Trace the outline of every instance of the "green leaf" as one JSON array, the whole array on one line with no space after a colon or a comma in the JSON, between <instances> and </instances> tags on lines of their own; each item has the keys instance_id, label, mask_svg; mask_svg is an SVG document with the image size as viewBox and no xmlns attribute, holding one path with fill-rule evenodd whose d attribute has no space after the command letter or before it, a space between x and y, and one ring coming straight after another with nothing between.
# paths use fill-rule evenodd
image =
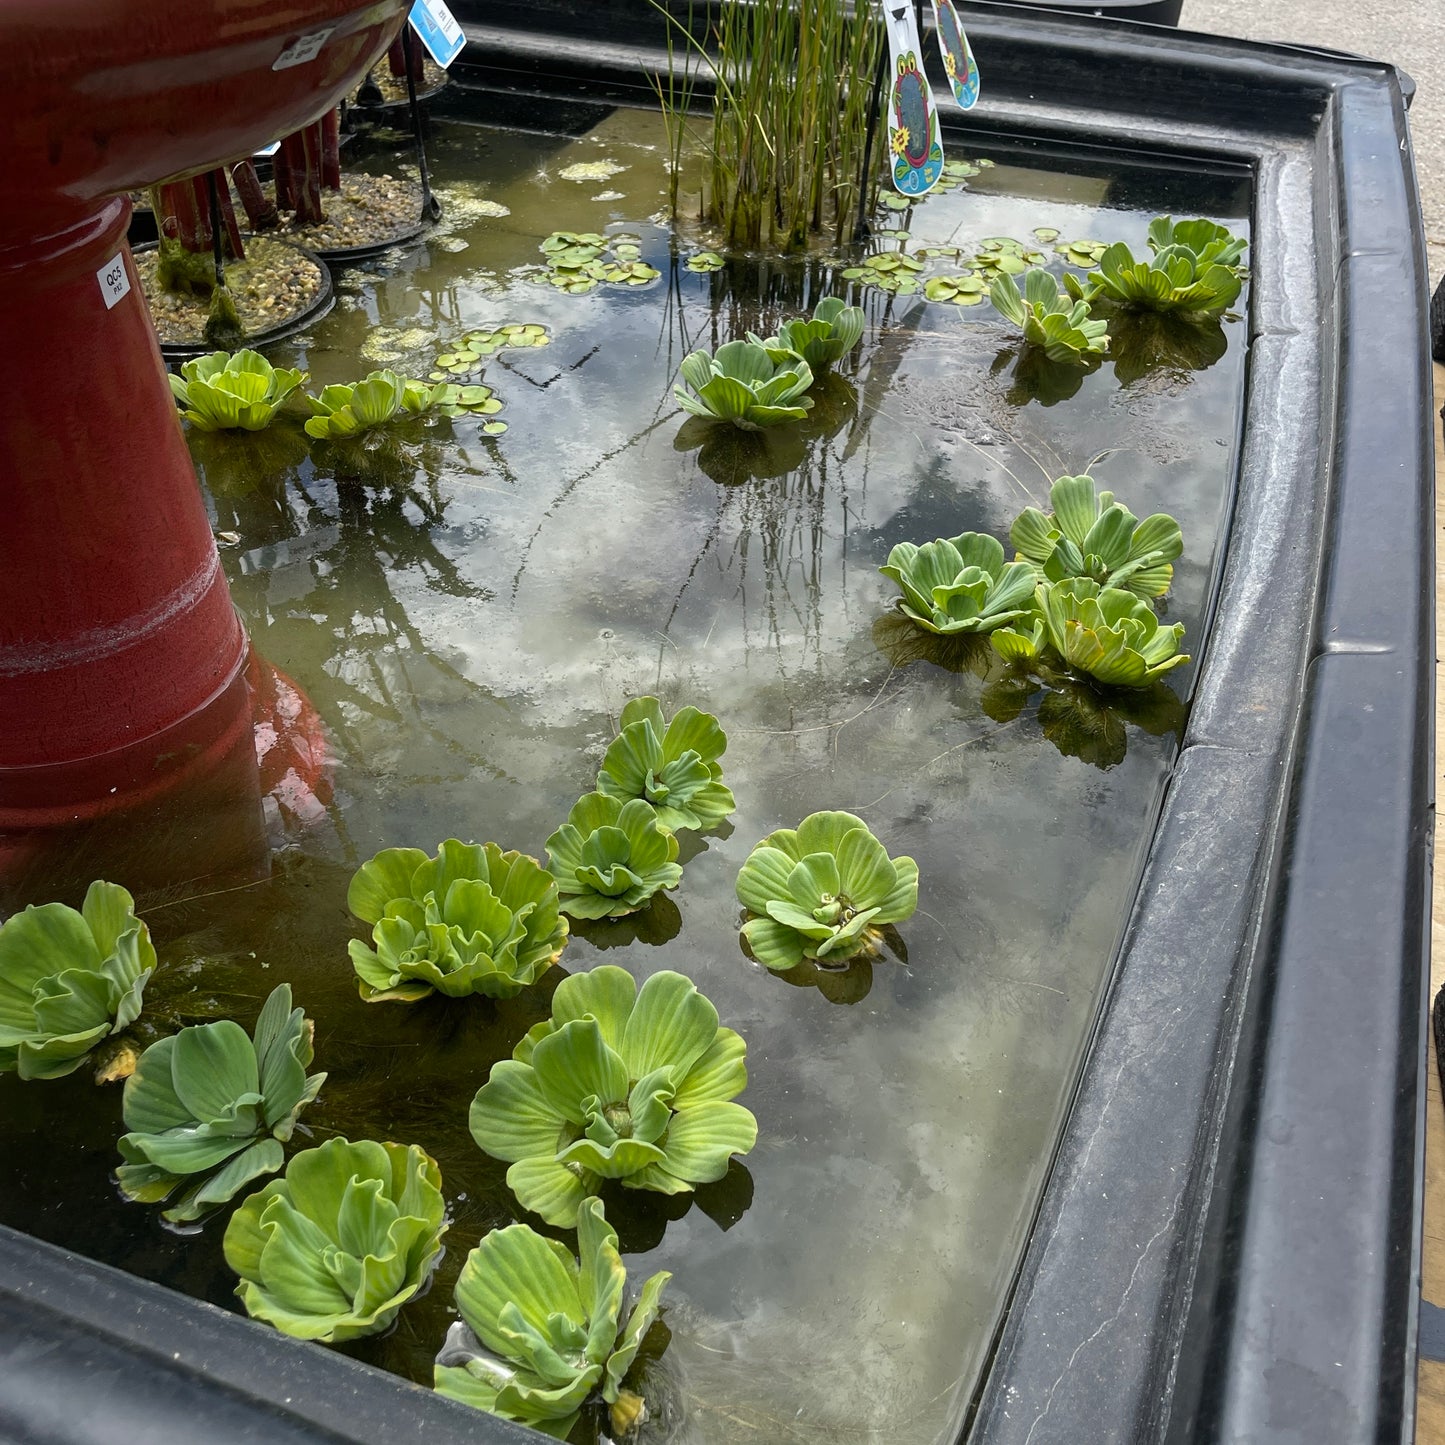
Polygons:
<instances>
[{"instance_id":1,"label":"green leaf","mask_svg":"<svg viewBox=\"0 0 1445 1445\"><path fill-rule=\"evenodd\" d=\"M260 1139L239 1153L220 1169L186 1192L174 1207L163 1211L163 1217L171 1222L184 1223L196 1220L228 1201L245 1186L256 1179L280 1170L285 1159L282 1146L275 1138Z\"/></svg>"},{"instance_id":2,"label":"green leaf","mask_svg":"<svg viewBox=\"0 0 1445 1445\"><path fill-rule=\"evenodd\" d=\"M607 1047L621 1055L623 1049L623 1037L636 1000L637 989L635 981L625 969L614 965L602 965L584 973L571 975L560 983L552 996L552 1016L558 1026L589 1016L597 1022Z\"/></svg>"},{"instance_id":3,"label":"green leaf","mask_svg":"<svg viewBox=\"0 0 1445 1445\"><path fill-rule=\"evenodd\" d=\"M672 1277L671 1272L661 1271L647 1278L612 1353L606 1362L606 1377L603 1386L603 1399L609 1403L615 1402L623 1382L634 1361L643 1339L659 1314L661 1293Z\"/></svg>"},{"instance_id":4,"label":"green leaf","mask_svg":"<svg viewBox=\"0 0 1445 1445\"><path fill-rule=\"evenodd\" d=\"M740 1035L731 1029L719 1028L711 1045L696 1061L676 1089L673 1098L673 1107L679 1111L701 1104L732 1099L747 1086L747 1073L745 1061L746 1045Z\"/></svg>"},{"instance_id":5,"label":"green leaf","mask_svg":"<svg viewBox=\"0 0 1445 1445\"><path fill-rule=\"evenodd\" d=\"M515 1162L528 1157L555 1154L566 1118L544 1096L532 1067L510 1060L501 1060L492 1066L488 1081L477 1092L470 1108L469 1129L478 1146L494 1157L507 1162Z\"/></svg>"},{"instance_id":6,"label":"green leaf","mask_svg":"<svg viewBox=\"0 0 1445 1445\"><path fill-rule=\"evenodd\" d=\"M608 1103L625 1101L628 1091L628 1069L622 1058L606 1046L599 1025L592 1019L580 1019L566 1024L535 1045L532 1057L538 1088L548 1104L565 1118L578 1125L586 1122L585 1100L594 1096Z\"/></svg>"},{"instance_id":7,"label":"green leaf","mask_svg":"<svg viewBox=\"0 0 1445 1445\"><path fill-rule=\"evenodd\" d=\"M664 1168L670 1173L693 1184L711 1182L723 1178L733 1154L745 1154L753 1148L757 1135L757 1121L748 1109L734 1102L707 1102L676 1113L666 1136Z\"/></svg>"},{"instance_id":8,"label":"green leaf","mask_svg":"<svg viewBox=\"0 0 1445 1445\"><path fill-rule=\"evenodd\" d=\"M630 1078L638 1079L660 1068L671 1067L680 1080L713 1043L718 1027L717 1010L685 976L665 969L644 981L624 1034L622 1054Z\"/></svg>"},{"instance_id":9,"label":"green leaf","mask_svg":"<svg viewBox=\"0 0 1445 1445\"><path fill-rule=\"evenodd\" d=\"M506 1181L522 1207L538 1215L546 1222L561 1228L572 1228L577 1209L595 1182L593 1178L559 1163L550 1156L546 1157L530 1157L513 1163L507 1170Z\"/></svg>"},{"instance_id":10,"label":"green leaf","mask_svg":"<svg viewBox=\"0 0 1445 1445\"><path fill-rule=\"evenodd\" d=\"M796 930L766 917L753 917L746 922L741 931L753 956L766 967L775 971L785 971L799 965L804 960L804 936Z\"/></svg>"},{"instance_id":11,"label":"green leaf","mask_svg":"<svg viewBox=\"0 0 1445 1445\"><path fill-rule=\"evenodd\" d=\"M251 1040L240 1026L229 1019L184 1029L176 1038L173 1059L173 1082L178 1098L197 1120L222 1119L238 1097L251 1094L259 1099L259 1083L256 1054Z\"/></svg>"},{"instance_id":12,"label":"green leaf","mask_svg":"<svg viewBox=\"0 0 1445 1445\"><path fill-rule=\"evenodd\" d=\"M139 1013L143 988L156 963L147 928L130 910L130 895L111 884L95 883L87 893L85 913L57 903L29 907L0 924L0 1070L15 1069L23 1079L60 1077L79 1067L89 1049L107 1035L129 1024Z\"/></svg>"}]
</instances>

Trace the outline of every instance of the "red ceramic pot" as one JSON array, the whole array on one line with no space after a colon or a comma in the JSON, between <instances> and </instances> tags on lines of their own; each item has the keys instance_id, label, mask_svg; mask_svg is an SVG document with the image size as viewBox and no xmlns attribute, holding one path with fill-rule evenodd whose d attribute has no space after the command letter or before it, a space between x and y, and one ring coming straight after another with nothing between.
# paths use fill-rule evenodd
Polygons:
<instances>
[{"instance_id":1,"label":"red ceramic pot","mask_svg":"<svg viewBox=\"0 0 1445 1445\"><path fill-rule=\"evenodd\" d=\"M237 159L324 113L384 52L405 19L405 0L8 0L0 9L0 86L11 122L0 180L0 588L0 834L113 811L128 794L155 796L237 735L249 689L238 685L247 645L230 600L150 320L124 239L129 204L116 193Z\"/></svg>"}]
</instances>

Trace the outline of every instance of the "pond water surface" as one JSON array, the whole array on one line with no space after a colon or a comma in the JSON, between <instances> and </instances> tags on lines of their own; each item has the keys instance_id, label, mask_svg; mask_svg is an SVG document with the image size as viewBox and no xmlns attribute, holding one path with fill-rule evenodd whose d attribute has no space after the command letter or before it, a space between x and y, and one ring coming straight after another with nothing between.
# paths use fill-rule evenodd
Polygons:
<instances>
[{"instance_id":1,"label":"pond water surface","mask_svg":"<svg viewBox=\"0 0 1445 1445\"><path fill-rule=\"evenodd\" d=\"M896 589L876 571L894 544L977 530L998 534L1060 474L1089 471L1140 516L1166 510L1182 522L1186 546L1166 608L1197 654L1230 493L1244 372L1244 322L1157 366L1107 363L1069 394L1031 395L997 314L867 291L868 332L805 424L760 439L689 424L669 393L683 355L811 308L828 268L745 258L712 275L681 266L704 242L668 228L657 117L621 111L577 139L441 125L435 167L449 218L429 239L340 275L338 308L274 360L309 368L314 388L385 364L419 377L461 332L512 320L546 324L549 347L501 352L485 369L510 429L490 438L471 417L427 426L360 470L287 439L193 438L234 596L258 653L300 685L326 725L335 759L333 795L270 807L275 852L268 879L177 887L139 899L162 956L147 1002L159 1028L231 1013L249 1028L267 991L285 979L316 1022L316 1064L330 1079L302 1121L312 1143L338 1133L419 1143L440 1161L453 1221L437 1282L386 1337L347 1350L427 1384L462 1258L485 1231L519 1217L500 1165L479 1153L465 1127L470 1097L530 1024L545 1015L557 979L601 962L688 973L746 1039L758 1147L696 1196L607 1195L631 1277L673 1271L648 1376L656 1441L921 1445L953 1438L967 1416L1026 1239L1175 755L1184 710L1165 696L1081 735L1077 707L926 656L889 614ZM683 884L639 921L575 926L559 968L518 999L363 1005L347 957L346 882L379 847L486 838L535 854L593 778L624 701L643 692L717 713L730 738L724 769L739 808L718 834L683 838ZM120 1089L96 1090L85 1071L53 1084L0 1078L0 1220L231 1308L220 1216L185 1237L114 1192ZM823 808L848 808L921 869L919 912L899 929L898 955L822 980L772 976L740 951L734 878L762 836ZM914 244L963 244L1044 228L1139 246L1154 213L1209 214L1241 230L1248 191L1242 178L1147 172L995 150L996 165L908 216ZM510 274L556 229L633 232L660 279L573 296ZM563 179L569 165L603 159L624 167L603 179ZM1195 665L1170 676L1184 698Z\"/></svg>"}]
</instances>

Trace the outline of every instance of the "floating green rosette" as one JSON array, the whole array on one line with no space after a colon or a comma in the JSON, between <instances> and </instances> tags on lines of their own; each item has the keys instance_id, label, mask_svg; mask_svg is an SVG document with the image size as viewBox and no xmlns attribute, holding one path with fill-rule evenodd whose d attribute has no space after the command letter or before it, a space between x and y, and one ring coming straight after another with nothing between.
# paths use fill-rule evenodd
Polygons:
<instances>
[{"instance_id":1,"label":"floating green rosette","mask_svg":"<svg viewBox=\"0 0 1445 1445\"><path fill-rule=\"evenodd\" d=\"M1051 515L1033 507L1025 508L1012 525L1009 535L1021 558L1032 564L1037 580L1057 582L1080 577L1106 587L1121 588L1147 600L1167 592L1173 576L1172 562L1183 553L1182 529L1173 517L1159 512L1141 521L1106 490L1097 492L1091 476L1063 476L1051 486Z\"/></svg>"},{"instance_id":2,"label":"floating green rosette","mask_svg":"<svg viewBox=\"0 0 1445 1445\"><path fill-rule=\"evenodd\" d=\"M290 986L282 983L266 999L251 1037L231 1019L191 1026L146 1048L125 1085L123 1111L127 1132L117 1143L125 1162L117 1169L117 1182L128 1197L147 1204L166 1199L182 1184L191 1181L178 1201L163 1216L176 1223L197 1219L258 1177L280 1170L284 1159L282 1144L292 1136L300 1110L315 1099L327 1075L305 1073L313 1058L312 1027L301 1008L293 1008Z\"/></svg>"},{"instance_id":3,"label":"floating green rosette","mask_svg":"<svg viewBox=\"0 0 1445 1445\"><path fill-rule=\"evenodd\" d=\"M77 1069L94 1046L128 1026L140 1013L144 987L157 962L146 924L135 916L132 895L118 885L96 880L89 887L81 911L56 902L26 908L0 924L0 1072L15 1071L25 1080L58 1078Z\"/></svg>"},{"instance_id":4,"label":"floating green rosette","mask_svg":"<svg viewBox=\"0 0 1445 1445\"><path fill-rule=\"evenodd\" d=\"M784 971L812 958L822 967L843 967L856 957L875 952L881 927L906 920L917 909L918 869L912 857L891 858L861 818L845 811L813 813L795 829L778 829L754 848L737 876L737 896L751 915L741 931L753 956L771 970Z\"/></svg>"},{"instance_id":5,"label":"floating green rosette","mask_svg":"<svg viewBox=\"0 0 1445 1445\"><path fill-rule=\"evenodd\" d=\"M614 1428L619 1436L640 1421L643 1401L622 1387L645 1335L657 1316L661 1293L672 1275L660 1271L647 1279L624 1322L626 1276L615 1232L605 1219L601 1199L589 1196L576 1211L579 1257L520 1223L490 1232L466 1258L454 1295L464 1323L453 1326L434 1371L437 1392L503 1418L524 1423L556 1439L566 1439L587 1399L597 1396L614 1409Z\"/></svg>"},{"instance_id":6,"label":"floating green rosette","mask_svg":"<svg viewBox=\"0 0 1445 1445\"><path fill-rule=\"evenodd\" d=\"M1034 570L1025 562L1006 563L1003 545L987 534L967 532L953 538L940 539L919 546L905 541L894 546L880 572L899 584L903 594L897 603L901 611L920 627L938 635L984 634L1024 616L1033 608Z\"/></svg>"},{"instance_id":7,"label":"floating green rosette","mask_svg":"<svg viewBox=\"0 0 1445 1445\"><path fill-rule=\"evenodd\" d=\"M416 848L385 848L359 870L348 888L348 907L360 919L373 925L373 948L356 939L348 945L363 1000L414 1001L434 991L456 998L478 993L495 998L512 997L539 978L559 958L568 936L568 921L560 916L557 882L534 858L490 844L476 845L449 838L432 858Z\"/></svg>"},{"instance_id":8,"label":"floating green rosette","mask_svg":"<svg viewBox=\"0 0 1445 1445\"><path fill-rule=\"evenodd\" d=\"M292 1157L284 1176L248 1197L233 1213L222 1241L227 1264L241 1277L236 1292L248 1312L294 1338L337 1343L381 1332L391 1324L402 1305L421 1291L437 1261L447 1225L437 1162L416 1146L335 1138Z\"/></svg>"},{"instance_id":9,"label":"floating green rosette","mask_svg":"<svg viewBox=\"0 0 1445 1445\"><path fill-rule=\"evenodd\" d=\"M625 1187L674 1194L722 1178L733 1155L749 1152L756 1140L757 1122L747 1109L730 1101L746 1086L745 1043L735 1031L719 1026L716 1008L684 976L667 970L652 976L640 988L621 967L603 966L563 980L554 994L552 1016L529 1031L509 1059L498 1062L473 1100L469 1117L472 1136L483 1151L510 1164L506 1180L522 1205L555 1226L572 1227L581 1204L603 1179L619 1180Z\"/></svg>"},{"instance_id":10,"label":"floating green rosette","mask_svg":"<svg viewBox=\"0 0 1445 1445\"><path fill-rule=\"evenodd\" d=\"M677 838L661 825L653 806L639 797L625 801L598 790L583 796L573 807L566 823L546 840L549 867L561 894L561 908L577 918L590 919L625 916L646 906L659 891L676 887L682 875Z\"/></svg>"},{"instance_id":11,"label":"floating green rosette","mask_svg":"<svg viewBox=\"0 0 1445 1445\"><path fill-rule=\"evenodd\" d=\"M254 350L242 349L235 352L216 351L183 363L180 376L168 374L171 389L187 420L200 431L240 430L257 431L268 426L286 400L308 379L308 373L293 368L276 368Z\"/></svg>"},{"instance_id":12,"label":"floating green rosette","mask_svg":"<svg viewBox=\"0 0 1445 1445\"><path fill-rule=\"evenodd\" d=\"M666 721L657 698L645 697L629 700L621 714L619 735L608 747L597 781L597 790L622 801L639 798L650 804L664 830L713 828L733 812L736 805L732 792L722 783L722 768L718 760L727 748L727 738L716 717L689 705Z\"/></svg>"},{"instance_id":13,"label":"floating green rosette","mask_svg":"<svg viewBox=\"0 0 1445 1445\"><path fill-rule=\"evenodd\" d=\"M1070 579L1056 583L1040 583L1036 591L1038 609L1029 628L1002 628L990 635L991 644L1006 663L1029 668L1059 660L1065 668L1110 687L1143 688L1191 659L1178 651L1185 624L1161 625L1149 604L1123 589L1101 587L1087 579Z\"/></svg>"}]
</instances>

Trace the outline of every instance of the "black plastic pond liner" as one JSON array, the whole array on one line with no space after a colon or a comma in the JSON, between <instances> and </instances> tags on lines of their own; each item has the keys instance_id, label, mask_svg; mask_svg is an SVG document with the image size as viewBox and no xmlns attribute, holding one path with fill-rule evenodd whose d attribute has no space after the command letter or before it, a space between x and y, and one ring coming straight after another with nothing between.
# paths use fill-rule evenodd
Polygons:
<instances>
[{"instance_id":1,"label":"black plastic pond liner","mask_svg":"<svg viewBox=\"0 0 1445 1445\"><path fill-rule=\"evenodd\" d=\"M956 144L1008 136L1042 152L1063 143L1184 166L1246 165L1254 175L1249 376L1230 538L1189 724L1111 986L968 1437L976 1445L1165 1441L1405 1442L1412 1439L1422 1165L1433 721L1433 504L1424 250L1400 76L1390 67L1358 59L995 6L965 16L985 81L983 101L966 117L944 112ZM0 1438L55 1444L539 1439L325 1350L0 1229ZM561 97L580 120L612 100L645 103L664 59L656 13L642 0L452 0L470 40L446 103L522 124Z\"/></svg>"}]
</instances>

